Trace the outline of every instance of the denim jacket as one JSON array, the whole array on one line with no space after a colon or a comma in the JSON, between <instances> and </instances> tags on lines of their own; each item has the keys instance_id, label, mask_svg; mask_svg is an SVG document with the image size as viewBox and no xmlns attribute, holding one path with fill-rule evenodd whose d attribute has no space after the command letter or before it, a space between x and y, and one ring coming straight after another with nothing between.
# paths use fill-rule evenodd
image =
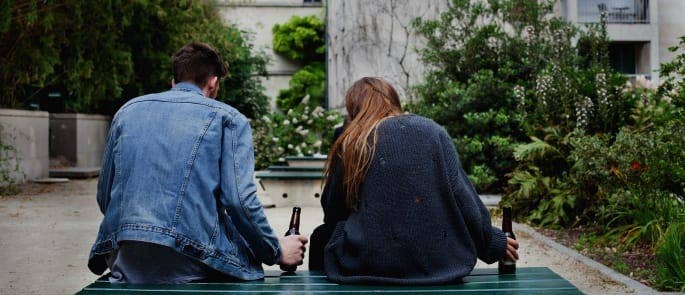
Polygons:
<instances>
[{"instance_id":1,"label":"denim jacket","mask_svg":"<svg viewBox=\"0 0 685 295\"><path fill-rule=\"evenodd\" d=\"M125 104L117 113L112 122L102 162L102 168L97 189L97 201L104 216L95 242L90 253L88 266L93 273L102 274L107 267L105 260L108 254L118 248L119 241L132 240L153 243L170 247L203 263L227 275L246 280L263 278L262 262L270 266L280 259L280 251L278 241L269 224L256 194L256 188L253 182L254 154L250 125L245 116L226 104L204 97L198 86L188 83L179 83L169 91L138 97Z\"/></svg>"}]
</instances>

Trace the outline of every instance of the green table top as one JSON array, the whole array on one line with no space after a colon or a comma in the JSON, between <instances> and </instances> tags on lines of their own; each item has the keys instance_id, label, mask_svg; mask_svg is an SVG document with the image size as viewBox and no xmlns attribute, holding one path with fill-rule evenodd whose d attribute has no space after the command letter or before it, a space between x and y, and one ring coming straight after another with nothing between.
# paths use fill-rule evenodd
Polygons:
<instances>
[{"instance_id":1,"label":"green table top","mask_svg":"<svg viewBox=\"0 0 685 295\"><path fill-rule=\"evenodd\" d=\"M290 179L319 180L323 179L323 171L258 171L255 175L256 178L261 179Z\"/></svg>"},{"instance_id":2,"label":"green table top","mask_svg":"<svg viewBox=\"0 0 685 295\"><path fill-rule=\"evenodd\" d=\"M281 276L281 272L267 271L263 280L241 282L219 283L194 283L183 285L148 285L112 284L105 281L97 281L89 285L77 294L218 294L241 293L258 294L289 293L306 294L353 293L357 294L372 293L442 294L461 293L500 294L583 294L575 286L546 267L530 267L526 268L518 268L516 274L506 275L497 275L497 269L476 269L460 283L446 285L424 286L363 285L341 285L329 282L321 272L298 271L295 275L285 275Z\"/></svg>"},{"instance_id":3,"label":"green table top","mask_svg":"<svg viewBox=\"0 0 685 295\"><path fill-rule=\"evenodd\" d=\"M320 172L324 171L322 167L302 167L284 166L272 165L267 168L268 171L290 171L288 172L297 171L309 171Z\"/></svg>"}]
</instances>

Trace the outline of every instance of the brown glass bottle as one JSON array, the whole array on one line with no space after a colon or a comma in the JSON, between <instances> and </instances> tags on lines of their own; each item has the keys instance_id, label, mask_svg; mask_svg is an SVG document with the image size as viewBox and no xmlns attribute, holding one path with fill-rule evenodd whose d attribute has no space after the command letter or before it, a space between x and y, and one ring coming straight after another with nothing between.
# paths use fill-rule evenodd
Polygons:
<instances>
[{"instance_id":1,"label":"brown glass bottle","mask_svg":"<svg viewBox=\"0 0 685 295\"><path fill-rule=\"evenodd\" d=\"M505 236L509 238L516 239L516 238L512 230L512 215L510 207L503 207L502 228L503 233L504 232ZM499 261L498 266L499 274L512 274L516 272L516 261L512 259L506 254Z\"/></svg>"},{"instance_id":2,"label":"brown glass bottle","mask_svg":"<svg viewBox=\"0 0 685 295\"><path fill-rule=\"evenodd\" d=\"M285 234L285 236L294 235L299 235L300 218L301 208L299 207L293 207L293 211L291 216L289 228ZM286 266L280 265L281 270L288 272L293 272L296 270L297 266Z\"/></svg>"}]
</instances>

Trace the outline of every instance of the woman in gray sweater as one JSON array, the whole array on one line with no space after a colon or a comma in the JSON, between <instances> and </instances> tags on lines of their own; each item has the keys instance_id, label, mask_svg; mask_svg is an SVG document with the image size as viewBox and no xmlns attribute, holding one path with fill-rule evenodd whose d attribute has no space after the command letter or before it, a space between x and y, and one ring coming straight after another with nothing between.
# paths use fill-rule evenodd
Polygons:
<instances>
[{"instance_id":1,"label":"woman in gray sweater","mask_svg":"<svg viewBox=\"0 0 685 295\"><path fill-rule=\"evenodd\" d=\"M478 258L487 263L496 262L505 255L518 260L517 243L492 226L489 214L463 170L450 137L443 128L428 118L403 114L397 93L390 84L381 79L365 77L355 82L346 95L345 104L350 120L333 145L326 164L326 182L321 202L324 210L324 222L311 236L310 269L323 268L329 279L335 282L347 283L436 284L454 282L470 273Z\"/></svg>"}]
</instances>

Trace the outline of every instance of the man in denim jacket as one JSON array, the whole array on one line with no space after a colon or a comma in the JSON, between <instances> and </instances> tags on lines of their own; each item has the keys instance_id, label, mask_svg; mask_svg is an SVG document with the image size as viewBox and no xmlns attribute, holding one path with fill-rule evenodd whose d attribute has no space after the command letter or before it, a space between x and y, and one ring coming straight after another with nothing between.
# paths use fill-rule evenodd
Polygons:
<instances>
[{"instance_id":1,"label":"man in denim jacket","mask_svg":"<svg viewBox=\"0 0 685 295\"><path fill-rule=\"evenodd\" d=\"M180 49L173 57L173 87L170 91L138 97L125 104L115 115L110 129L97 190L97 201L104 217L90 254L88 266L93 273L101 274L109 267L112 282L143 283L179 283L223 279L255 280L263 277L262 264L298 265L302 263L307 238L299 235L277 238L269 225L257 196L253 181L254 159L251 129L246 117L230 106L210 98L216 97L220 79L228 73L218 52L206 44L192 43Z\"/></svg>"}]
</instances>

